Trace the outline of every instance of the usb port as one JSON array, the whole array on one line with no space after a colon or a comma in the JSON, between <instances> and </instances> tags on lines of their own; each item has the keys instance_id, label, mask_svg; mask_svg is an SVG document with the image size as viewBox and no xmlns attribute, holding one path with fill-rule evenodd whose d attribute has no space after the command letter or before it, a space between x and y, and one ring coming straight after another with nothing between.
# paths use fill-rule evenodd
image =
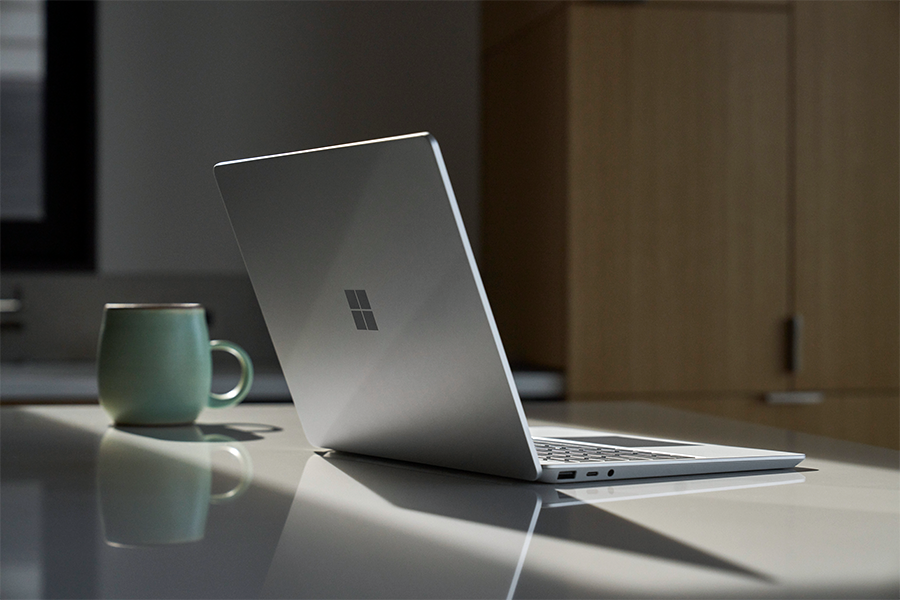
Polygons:
<instances>
[{"instance_id":1,"label":"usb port","mask_svg":"<svg viewBox=\"0 0 900 600\"><path fill-rule=\"evenodd\" d=\"M558 475L558 480L573 479L574 479L576 475L576 471L561 471Z\"/></svg>"},{"instance_id":2,"label":"usb port","mask_svg":"<svg viewBox=\"0 0 900 600\"><path fill-rule=\"evenodd\" d=\"M586 473L586 476L591 477L592 477L598 476L598 471L590 471Z\"/></svg>"}]
</instances>

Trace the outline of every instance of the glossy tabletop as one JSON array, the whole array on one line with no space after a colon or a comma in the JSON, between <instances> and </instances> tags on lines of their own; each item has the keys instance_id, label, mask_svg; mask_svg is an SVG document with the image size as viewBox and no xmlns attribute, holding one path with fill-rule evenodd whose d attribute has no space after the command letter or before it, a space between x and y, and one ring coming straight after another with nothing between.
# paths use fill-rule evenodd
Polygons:
<instances>
[{"instance_id":1,"label":"glossy tabletop","mask_svg":"<svg viewBox=\"0 0 900 600\"><path fill-rule=\"evenodd\" d=\"M525 404L532 423L566 423L617 431L804 452L808 458L796 470L567 486L536 484L319 452L306 442L292 404L251 404L202 414L196 427L116 429L98 406L5 407L1 410L0 595L4 598L52 597L171 598L456 598L681 596L686 597L897 597L900 592L900 500L897 452L630 402Z\"/></svg>"}]
</instances>

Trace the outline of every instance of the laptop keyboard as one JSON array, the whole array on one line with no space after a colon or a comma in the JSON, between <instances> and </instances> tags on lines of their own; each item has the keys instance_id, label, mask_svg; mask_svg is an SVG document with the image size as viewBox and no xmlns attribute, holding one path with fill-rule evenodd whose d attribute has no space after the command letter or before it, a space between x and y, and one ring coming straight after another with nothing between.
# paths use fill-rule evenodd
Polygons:
<instances>
[{"instance_id":1,"label":"laptop keyboard","mask_svg":"<svg viewBox=\"0 0 900 600\"><path fill-rule=\"evenodd\" d=\"M691 459L695 457L643 450L635 450L606 446L588 445L565 442L554 440L547 440L534 438L534 444L541 463L588 463L605 462L609 463L631 461Z\"/></svg>"}]
</instances>

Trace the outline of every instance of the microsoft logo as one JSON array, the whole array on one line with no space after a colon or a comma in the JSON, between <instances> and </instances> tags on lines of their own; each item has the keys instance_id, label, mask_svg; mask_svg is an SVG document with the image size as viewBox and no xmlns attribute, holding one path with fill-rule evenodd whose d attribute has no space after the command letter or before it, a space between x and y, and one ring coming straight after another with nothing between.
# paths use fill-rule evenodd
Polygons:
<instances>
[{"instance_id":1,"label":"microsoft logo","mask_svg":"<svg viewBox=\"0 0 900 600\"><path fill-rule=\"evenodd\" d=\"M365 330L374 331L378 330L372 310L365 290L344 290L357 330Z\"/></svg>"}]
</instances>

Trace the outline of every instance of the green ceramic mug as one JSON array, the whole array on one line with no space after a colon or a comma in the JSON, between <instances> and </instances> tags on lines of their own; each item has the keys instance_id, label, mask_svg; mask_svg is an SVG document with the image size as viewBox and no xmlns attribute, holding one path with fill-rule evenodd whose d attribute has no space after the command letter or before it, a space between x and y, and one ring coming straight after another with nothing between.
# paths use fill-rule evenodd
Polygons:
<instances>
[{"instance_id":1,"label":"green ceramic mug","mask_svg":"<svg viewBox=\"0 0 900 600\"><path fill-rule=\"evenodd\" d=\"M98 382L100 403L117 425L172 425L192 423L205 407L222 408L235 405L245 398L252 384L253 370L251 359L243 349L230 342L219 340L210 341L204 309L200 304L107 304L104 309L98 352ZM238 385L222 395L211 392L212 372L211 350L224 350L239 360L242 372Z\"/></svg>"}]
</instances>

